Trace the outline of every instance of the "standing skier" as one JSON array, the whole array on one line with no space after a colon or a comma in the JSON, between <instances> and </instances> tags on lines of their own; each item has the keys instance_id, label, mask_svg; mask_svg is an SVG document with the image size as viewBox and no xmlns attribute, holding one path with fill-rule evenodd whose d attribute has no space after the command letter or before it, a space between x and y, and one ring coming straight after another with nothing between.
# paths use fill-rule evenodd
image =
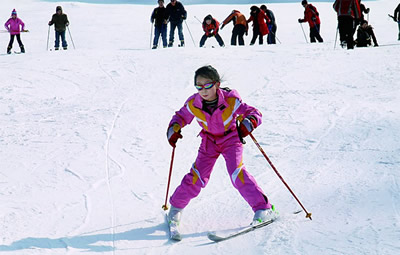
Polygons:
<instances>
[{"instance_id":1,"label":"standing skier","mask_svg":"<svg viewBox=\"0 0 400 255\"><path fill-rule=\"evenodd\" d=\"M170 23L170 27L169 42L168 47L172 47L173 45L174 39L175 29L178 28L178 34L180 42L180 47L183 47L184 45L183 24L182 26L183 21L187 19L187 13L184 7L181 2L179 2L176 0L171 0L169 4L167 5L166 10L166 18Z\"/></svg>"},{"instance_id":2,"label":"standing skier","mask_svg":"<svg viewBox=\"0 0 400 255\"><path fill-rule=\"evenodd\" d=\"M253 21L253 36L250 45L254 45L254 44L256 40L258 36L259 38L259 44L262 45L263 43L263 36L269 33L267 22L269 25L270 21L266 14L261 9L256 6L253 6L249 9L251 10L250 15L251 15L249 19L248 18L247 23L249 23Z\"/></svg>"},{"instance_id":3,"label":"standing skier","mask_svg":"<svg viewBox=\"0 0 400 255\"><path fill-rule=\"evenodd\" d=\"M323 42L323 39L320 34L320 21L319 14L316 8L312 4L308 4L307 0L303 0L301 3L302 5L305 9L304 14L304 18L302 19L298 19L298 23L308 22L310 29L310 42L312 43L316 42L316 38L319 42Z\"/></svg>"},{"instance_id":4,"label":"standing skier","mask_svg":"<svg viewBox=\"0 0 400 255\"><path fill-rule=\"evenodd\" d=\"M160 36L161 35L163 43L163 48L167 47L167 28L166 13L166 9L164 6L164 0L158 0L159 7L155 8L151 16L151 22L154 23L155 30L154 37L153 45L152 49L156 49L158 45L158 41Z\"/></svg>"},{"instance_id":5,"label":"standing skier","mask_svg":"<svg viewBox=\"0 0 400 255\"><path fill-rule=\"evenodd\" d=\"M50 26L54 24L55 26L55 50L59 50L60 38L61 37L62 42L62 46L64 50L67 50L68 45L65 38L66 27L69 25L68 17L67 16L63 11L61 6L57 6L56 8L56 12L52 17L51 21L49 21L48 25Z\"/></svg>"},{"instance_id":6,"label":"standing skier","mask_svg":"<svg viewBox=\"0 0 400 255\"><path fill-rule=\"evenodd\" d=\"M237 10L233 10L231 14L223 21L221 28L222 31L223 27L231 21L233 21L234 27L232 31L231 44L232 46L236 46L236 42L238 41L239 45L243 46L244 45L245 45L243 36L248 33L248 25L245 16Z\"/></svg>"},{"instance_id":7,"label":"standing skier","mask_svg":"<svg viewBox=\"0 0 400 255\"><path fill-rule=\"evenodd\" d=\"M355 30L354 28L355 20L361 18L361 12L360 7L359 0L336 0L333 5L333 7L337 13L338 17L338 26L340 37L342 47L346 47L344 46L347 45L347 49L354 49L354 34Z\"/></svg>"},{"instance_id":8,"label":"standing skier","mask_svg":"<svg viewBox=\"0 0 400 255\"><path fill-rule=\"evenodd\" d=\"M252 224L275 219L276 215L269 200L257 184L253 176L248 173L243 163L243 148L240 137L245 137L261 124L262 115L257 109L244 103L241 99L237 91L220 87L220 77L216 69L211 66L204 66L195 71L194 84L198 92L188 98L183 107L173 115L168 128L167 137L171 146L175 147L178 139L182 138L181 129L196 119L202 129L199 135L202 139L196 160L192 166L189 173L185 175L181 183L170 198L171 207L167 217L171 226L179 226L182 210L187 206L191 199L195 198L207 184L217 158L222 154L225 159L228 172L233 185L247 202L255 213ZM237 127L236 118L243 114L244 120Z\"/></svg>"},{"instance_id":9,"label":"standing skier","mask_svg":"<svg viewBox=\"0 0 400 255\"><path fill-rule=\"evenodd\" d=\"M200 43L200 47L203 47L205 43L206 40L211 37L215 37L221 47L225 46L224 45L223 39L221 37L218 33L219 29L219 22L210 15L207 15L204 19L202 26L205 33L202 37Z\"/></svg>"},{"instance_id":10,"label":"standing skier","mask_svg":"<svg viewBox=\"0 0 400 255\"><path fill-rule=\"evenodd\" d=\"M24 29L25 25L23 21L17 17L17 13L15 9L14 8L11 14L11 18L8 19L4 26L10 34L10 40L7 49L7 53L11 55L11 50L13 45L14 39L16 36L19 45L20 47L21 53L25 53L25 49L20 37L20 33L21 31L25 31Z\"/></svg>"},{"instance_id":11,"label":"standing skier","mask_svg":"<svg viewBox=\"0 0 400 255\"><path fill-rule=\"evenodd\" d=\"M394 11L394 21L398 23L399 34L398 35L398 40L400 40L400 3Z\"/></svg>"},{"instance_id":12,"label":"standing skier","mask_svg":"<svg viewBox=\"0 0 400 255\"><path fill-rule=\"evenodd\" d=\"M266 5L262 5L259 9L263 10L270 20L270 22L268 25L269 32L267 38L267 43L270 44L276 44L276 35L277 27L275 17L273 13L269 8L268 10Z\"/></svg>"}]
</instances>

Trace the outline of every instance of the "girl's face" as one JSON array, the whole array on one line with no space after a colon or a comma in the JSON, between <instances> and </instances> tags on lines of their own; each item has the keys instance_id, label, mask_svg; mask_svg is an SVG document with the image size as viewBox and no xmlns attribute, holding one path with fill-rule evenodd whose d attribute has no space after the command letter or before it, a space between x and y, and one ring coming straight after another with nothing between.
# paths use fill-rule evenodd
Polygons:
<instances>
[{"instance_id":1,"label":"girl's face","mask_svg":"<svg viewBox=\"0 0 400 255\"><path fill-rule=\"evenodd\" d=\"M214 86L208 89L204 88L198 91L203 100L210 101L212 101L216 99L217 97L217 89L219 89L220 82L215 82ZM212 83L214 82L210 79L205 77L199 76L197 76L196 81L196 85L203 85Z\"/></svg>"},{"instance_id":2,"label":"girl's face","mask_svg":"<svg viewBox=\"0 0 400 255\"><path fill-rule=\"evenodd\" d=\"M210 25L211 24L211 20L207 19L206 22L207 25Z\"/></svg>"}]
</instances>

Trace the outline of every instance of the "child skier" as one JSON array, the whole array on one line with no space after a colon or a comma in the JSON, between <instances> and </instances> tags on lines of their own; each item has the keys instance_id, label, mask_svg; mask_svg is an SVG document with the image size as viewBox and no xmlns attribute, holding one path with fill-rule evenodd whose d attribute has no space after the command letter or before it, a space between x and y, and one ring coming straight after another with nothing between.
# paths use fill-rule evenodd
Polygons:
<instances>
[{"instance_id":1,"label":"child skier","mask_svg":"<svg viewBox=\"0 0 400 255\"><path fill-rule=\"evenodd\" d=\"M10 40L7 49L7 53L11 55L12 44L13 46L14 38L16 37L21 50L21 53L25 53L25 49L20 37L20 31L25 32L24 27L25 25L23 21L17 17L17 13L15 9L14 8L11 14L11 18L9 18L5 24L5 27L10 34Z\"/></svg>"},{"instance_id":2,"label":"child skier","mask_svg":"<svg viewBox=\"0 0 400 255\"><path fill-rule=\"evenodd\" d=\"M52 17L51 21L49 21L48 25L50 26L54 24L55 24L55 50L59 50L60 38L61 37L62 42L62 46L64 50L67 50L68 45L67 44L65 37L66 28L69 24L68 18L66 14L64 14L61 6L57 6L56 8L56 12Z\"/></svg>"},{"instance_id":3,"label":"child skier","mask_svg":"<svg viewBox=\"0 0 400 255\"><path fill-rule=\"evenodd\" d=\"M181 129L188 124L190 124L195 117L202 129L200 133L202 140L196 160L192 166L189 173L185 175L181 183L170 198L171 207L168 215L169 225L175 227L179 225L182 211L188 204L192 198L196 197L207 184L217 158L222 154L225 159L228 172L233 185L252 208L255 213L252 224L275 219L276 215L269 200L258 185L252 175L247 172L243 162L242 154L243 149L240 137L245 137L261 124L262 115L257 109L242 102L237 91L220 87L220 77L217 71L211 66L204 66L195 71L194 84L198 92L188 98L183 107L173 115L168 128L167 137L171 146L175 147L178 139L182 138ZM239 115L243 115L244 119L237 128L236 119Z\"/></svg>"},{"instance_id":4,"label":"child skier","mask_svg":"<svg viewBox=\"0 0 400 255\"><path fill-rule=\"evenodd\" d=\"M202 26L205 33L202 37L200 41L200 47L203 47L207 39L214 36L218 42L221 47L225 46L224 45L223 39L221 37L218 33L219 29L219 22L210 15L207 15L204 19Z\"/></svg>"},{"instance_id":5,"label":"child skier","mask_svg":"<svg viewBox=\"0 0 400 255\"><path fill-rule=\"evenodd\" d=\"M151 22L154 23L155 30L154 34L154 38L153 45L152 49L156 49L158 45L158 41L160 36L161 35L163 43L163 47L166 48L167 46L167 28L166 13L166 9L164 6L164 0L158 0L159 7L155 8L151 16Z\"/></svg>"}]
</instances>

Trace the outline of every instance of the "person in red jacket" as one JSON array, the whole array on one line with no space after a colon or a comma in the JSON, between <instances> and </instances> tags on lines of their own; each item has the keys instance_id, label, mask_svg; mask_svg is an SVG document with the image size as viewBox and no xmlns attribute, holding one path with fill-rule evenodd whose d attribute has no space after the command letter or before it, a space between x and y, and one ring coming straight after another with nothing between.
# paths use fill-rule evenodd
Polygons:
<instances>
[{"instance_id":1,"label":"person in red jacket","mask_svg":"<svg viewBox=\"0 0 400 255\"><path fill-rule=\"evenodd\" d=\"M346 47L344 46L347 45L347 49L354 49L354 34L355 30L354 28L355 20L360 19L361 15L361 12L359 0L336 0L333 5L334 10L337 12L338 18L338 26L340 37L342 47Z\"/></svg>"},{"instance_id":2,"label":"person in red jacket","mask_svg":"<svg viewBox=\"0 0 400 255\"><path fill-rule=\"evenodd\" d=\"M250 45L254 45L254 44L256 40L258 36L259 38L259 44L262 45L263 43L263 36L269 34L268 25L266 24L270 23L270 20L266 14L260 8L256 6L253 6L249 9L251 10L250 15L251 15L249 19L248 18L247 23L253 22L253 37L251 41Z\"/></svg>"},{"instance_id":3,"label":"person in red jacket","mask_svg":"<svg viewBox=\"0 0 400 255\"><path fill-rule=\"evenodd\" d=\"M311 43L315 43L317 38L318 42L323 42L323 39L320 34L320 21L319 14L316 8L312 4L308 4L307 0L303 0L301 4L305 9L304 14L304 18L302 19L298 19L299 24L300 23L307 22L309 23L310 31L310 39Z\"/></svg>"},{"instance_id":4,"label":"person in red jacket","mask_svg":"<svg viewBox=\"0 0 400 255\"><path fill-rule=\"evenodd\" d=\"M231 21L233 21L234 27L232 31L231 44L232 46L236 46L236 44L237 40L240 46L241 46L245 45L243 36L248 33L248 26L247 21L244 15L237 10L233 10L231 14L222 22L221 31L227 23L228 24Z\"/></svg>"},{"instance_id":5,"label":"person in red jacket","mask_svg":"<svg viewBox=\"0 0 400 255\"><path fill-rule=\"evenodd\" d=\"M219 29L219 22L210 15L207 15L204 19L203 24L202 22L203 29L205 33L202 37L200 41L200 47L203 47L207 39L211 37L215 37L221 47L225 46L224 45L223 39L221 37L218 33Z\"/></svg>"}]
</instances>

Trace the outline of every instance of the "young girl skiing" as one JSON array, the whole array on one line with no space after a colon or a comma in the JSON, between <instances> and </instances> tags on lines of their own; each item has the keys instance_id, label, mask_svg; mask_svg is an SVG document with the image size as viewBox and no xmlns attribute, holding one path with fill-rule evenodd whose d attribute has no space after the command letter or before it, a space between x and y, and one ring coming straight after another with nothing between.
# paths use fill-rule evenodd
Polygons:
<instances>
[{"instance_id":1,"label":"young girl skiing","mask_svg":"<svg viewBox=\"0 0 400 255\"><path fill-rule=\"evenodd\" d=\"M202 26L205 33L202 37L200 41L200 47L203 47L207 39L214 36L221 47L225 46L224 45L223 39L221 37L218 32L219 30L219 22L210 15L207 15L204 19Z\"/></svg>"},{"instance_id":2,"label":"young girl skiing","mask_svg":"<svg viewBox=\"0 0 400 255\"><path fill-rule=\"evenodd\" d=\"M182 211L188 204L192 198L196 197L207 184L217 158L222 154L225 159L228 172L233 185L247 202L255 213L252 224L256 224L276 217L271 204L253 177L247 172L243 162L241 137L245 137L261 124L262 115L257 109L242 102L237 91L220 87L220 77L216 69L211 66L205 66L196 70L194 78L194 85L198 92L188 98L184 105L171 119L167 133L168 140L171 146L175 147L178 139L182 138L181 129L188 124L190 124L195 117L202 129L200 135L202 139L197 158L191 168L189 173L185 175L181 183L170 198L171 207L168 216L169 223L176 228L179 224ZM240 125L236 126L236 119L240 114L244 118Z\"/></svg>"},{"instance_id":3,"label":"young girl skiing","mask_svg":"<svg viewBox=\"0 0 400 255\"><path fill-rule=\"evenodd\" d=\"M24 46L21 40L20 36L20 32L25 30L24 29L24 25L25 26L22 20L18 18L17 17L17 13L15 9L12 10L11 16L5 24L5 27L10 34L10 40L7 49L7 53L11 55L12 44L13 46L14 38L16 37L21 50L21 54L25 52Z\"/></svg>"}]
</instances>

